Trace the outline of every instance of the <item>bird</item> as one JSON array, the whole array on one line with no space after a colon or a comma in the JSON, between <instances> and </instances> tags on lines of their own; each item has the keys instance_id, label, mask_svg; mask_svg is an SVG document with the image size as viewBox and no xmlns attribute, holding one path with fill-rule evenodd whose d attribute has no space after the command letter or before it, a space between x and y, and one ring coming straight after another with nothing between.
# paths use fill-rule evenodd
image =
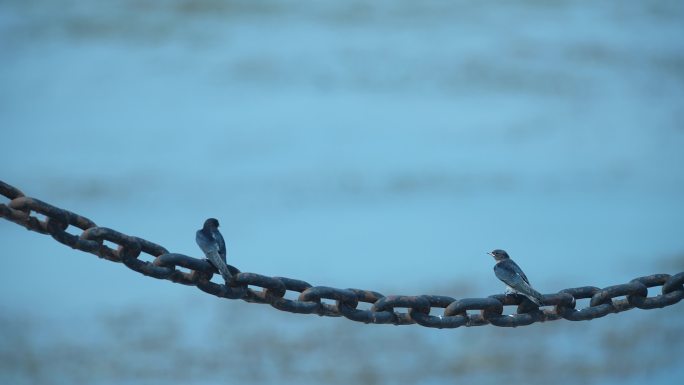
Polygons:
<instances>
[{"instance_id":1,"label":"bird","mask_svg":"<svg viewBox=\"0 0 684 385\"><path fill-rule=\"evenodd\" d=\"M542 305L544 296L532 288L527 277L520 267L510 258L506 251L500 249L496 249L486 254L491 255L496 261L494 268L495 276L507 285L507 292L519 294L523 295L538 306Z\"/></svg>"},{"instance_id":2,"label":"bird","mask_svg":"<svg viewBox=\"0 0 684 385\"><path fill-rule=\"evenodd\" d=\"M218 229L219 223L217 219L213 218L208 218L204 223L202 228L196 232L196 242L205 255L210 264L216 268L227 284L232 279L232 275L230 272L226 263L226 246L223 237Z\"/></svg>"}]
</instances>

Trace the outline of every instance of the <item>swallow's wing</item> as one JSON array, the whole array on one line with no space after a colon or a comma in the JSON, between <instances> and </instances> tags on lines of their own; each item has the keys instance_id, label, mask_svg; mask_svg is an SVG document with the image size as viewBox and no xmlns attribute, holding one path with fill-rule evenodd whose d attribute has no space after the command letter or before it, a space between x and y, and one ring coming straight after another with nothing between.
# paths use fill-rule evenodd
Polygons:
<instances>
[{"instance_id":1,"label":"swallow's wing","mask_svg":"<svg viewBox=\"0 0 684 385\"><path fill-rule=\"evenodd\" d=\"M516 263L511 260L506 260L496 264L494 270L497 277L511 288L527 297L533 302L540 306L543 302L543 295L538 292L531 287L525 275Z\"/></svg>"},{"instance_id":2,"label":"swallow's wing","mask_svg":"<svg viewBox=\"0 0 684 385\"><path fill-rule=\"evenodd\" d=\"M220 274L224 279L227 284L230 281L232 276L226 263L218 252L215 250L207 254L207 258L210 263L218 270Z\"/></svg>"},{"instance_id":3,"label":"swallow's wing","mask_svg":"<svg viewBox=\"0 0 684 385\"><path fill-rule=\"evenodd\" d=\"M226 258L227 254L226 247L224 239L218 229L217 229L213 231L213 233L214 237L218 245L218 252L223 261L226 262Z\"/></svg>"},{"instance_id":4,"label":"swallow's wing","mask_svg":"<svg viewBox=\"0 0 684 385\"><path fill-rule=\"evenodd\" d=\"M514 261L510 260L506 260L496 264L494 268L495 273L498 278L509 286L515 288L521 286L529 286L529 282L527 278L518 265Z\"/></svg>"},{"instance_id":5,"label":"swallow's wing","mask_svg":"<svg viewBox=\"0 0 684 385\"><path fill-rule=\"evenodd\" d=\"M509 259L508 261L507 261L511 268L516 274L520 275L525 282L529 285L530 284L528 279L525 274L522 270L514 261Z\"/></svg>"},{"instance_id":6,"label":"swallow's wing","mask_svg":"<svg viewBox=\"0 0 684 385\"><path fill-rule=\"evenodd\" d=\"M212 252L218 252L218 247L217 242L215 242L211 236L207 234L202 230L198 230L196 233L196 242L205 255L207 255Z\"/></svg>"},{"instance_id":7,"label":"swallow's wing","mask_svg":"<svg viewBox=\"0 0 684 385\"><path fill-rule=\"evenodd\" d=\"M231 279L231 274L225 262L225 243L220 233L216 232L207 234L204 230L199 230L196 234L196 242L205 255L207 259L219 272L227 283Z\"/></svg>"}]
</instances>

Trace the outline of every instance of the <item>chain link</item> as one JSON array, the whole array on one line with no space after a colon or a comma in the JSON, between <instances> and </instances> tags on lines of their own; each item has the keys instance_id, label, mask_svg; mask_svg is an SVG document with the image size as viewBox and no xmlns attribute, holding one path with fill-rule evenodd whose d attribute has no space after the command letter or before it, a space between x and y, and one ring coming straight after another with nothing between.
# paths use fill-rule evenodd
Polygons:
<instances>
[{"instance_id":1,"label":"chain link","mask_svg":"<svg viewBox=\"0 0 684 385\"><path fill-rule=\"evenodd\" d=\"M561 319L574 321L589 320L635 308L652 309L673 305L684 299L684 272L673 275L657 274L636 278L628 283L601 288L590 286L566 289L554 294L545 294L542 308L538 307L522 296L498 294L483 298L471 298L457 299L446 296L423 295L417 296L385 296L377 292L358 289L342 289L312 285L304 281L282 277L269 277L253 273L241 272L233 266L228 266L234 279L229 286L212 282L211 278L219 272L206 260L169 252L163 247L150 241L96 225L92 220L25 195L15 187L0 181L0 193L10 201L0 205L0 216L33 231L52 236L55 240L72 248L89 253L110 261L122 263L130 269L147 276L196 287L205 292L221 298L238 299L253 303L268 304L281 311L324 316L342 316L354 321L366 323L403 325L416 324L433 328L455 328L463 326L479 326L489 324L502 327L514 327ZM660 294L648 297L648 288L662 286ZM576 310L578 299L589 299L589 306ZM516 314L503 314L504 306L517 306ZM297 300L285 298L287 291L299 293ZM155 258L151 263L138 258L143 253ZM80 236L66 232L71 226L81 230ZM358 309L359 303L371 304L369 310ZM431 314L433 309L444 309L440 315ZM117 245L116 250L106 245L105 241ZM46 219L40 219L31 213L41 214Z\"/></svg>"}]
</instances>

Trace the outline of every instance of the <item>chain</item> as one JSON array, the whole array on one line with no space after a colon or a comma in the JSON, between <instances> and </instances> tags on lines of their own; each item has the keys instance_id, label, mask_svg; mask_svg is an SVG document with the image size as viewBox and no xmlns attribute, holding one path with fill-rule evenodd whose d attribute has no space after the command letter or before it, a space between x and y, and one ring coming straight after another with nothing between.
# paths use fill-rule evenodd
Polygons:
<instances>
[{"instance_id":1,"label":"chain","mask_svg":"<svg viewBox=\"0 0 684 385\"><path fill-rule=\"evenodd\" d=\"M674 275L657 274L635 278L628 283L601 288L589 286L566 289L554 294L544 294L542 310L519 295L498 294L483 298L456 299L448 296L425 295L413 296L386 296L374 291L313 286L305 281L282 277L270 277L253 273L241 272L233 266L228 266L234 278L228 286L211 282L211 278L218 273L207 260L169 252L161 245L105 227L99 227L90 219L25 195L15 187L0 181L0 194L9 199L9 203L0 205L0 216L35 232L48 234L60 243L110 261L122 263L132 270L147 276L196 287L205 292L221 298L239 299L252 303L268 304L281 311L324 316L342 316L354 321L366 323L404 325L415 324L435 328L455 328L463 326L479 326L489 324L502 327L513 327L529 325L533 323L563 319L574 321L589 320L637 308L652 309L673 305L684 299L684 271ZM648 297L648 288L662 286L661 294ZM503 315L503 306L517 306L515 314ZM590 299L588 307L576 309L578 299ZM288 291L299 293L297 300L285 298ZM150 262L139 259L142 253L150 255L155 259ZM71 226L81 230L78 235L66 232ZM433 315L432 309L443 309L441 315ZM106 245L104 240L117 245L116 250ZM367 309L359 309L359 303L366 303ZM40 219L31 213L41 214L46 219ZM397 311L398 307L407 311Z\"/></svg>"}]
</instances>

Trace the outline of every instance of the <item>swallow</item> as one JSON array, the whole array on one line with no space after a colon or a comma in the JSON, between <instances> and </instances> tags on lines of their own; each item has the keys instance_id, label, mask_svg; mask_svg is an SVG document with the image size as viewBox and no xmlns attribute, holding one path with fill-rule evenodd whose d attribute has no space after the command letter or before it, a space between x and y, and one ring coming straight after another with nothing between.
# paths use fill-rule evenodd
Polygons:
<instances>
[{"instance_id":1,"label":"swallow","mask_svg":"<svg viewBox=\"0 0 684 385\"><path fill-rule=\"evenodd\" d=\"M528 279L522 270L509 256L504 250L497 249L487 253L497 261L494 267L495 276L507 285L507 292L519 294L523 295L538 306L542 305L543 301L543 296L531 287Z\"/></svg>"},{"instance_id":2,"label":"swallow","mask_svg":"<svg viewBox=\"0 0 684 385\"><path fill-rule=\"evenodd\" d=\"M219 223L217 219L213 218L209 218L204 223L203 228L196 232L196 242L205 255L210 264L216 268L227 284L231 280L232 276L226 263L226 247L224 239L218 229Z\"/></svg>"}]
</instances>

